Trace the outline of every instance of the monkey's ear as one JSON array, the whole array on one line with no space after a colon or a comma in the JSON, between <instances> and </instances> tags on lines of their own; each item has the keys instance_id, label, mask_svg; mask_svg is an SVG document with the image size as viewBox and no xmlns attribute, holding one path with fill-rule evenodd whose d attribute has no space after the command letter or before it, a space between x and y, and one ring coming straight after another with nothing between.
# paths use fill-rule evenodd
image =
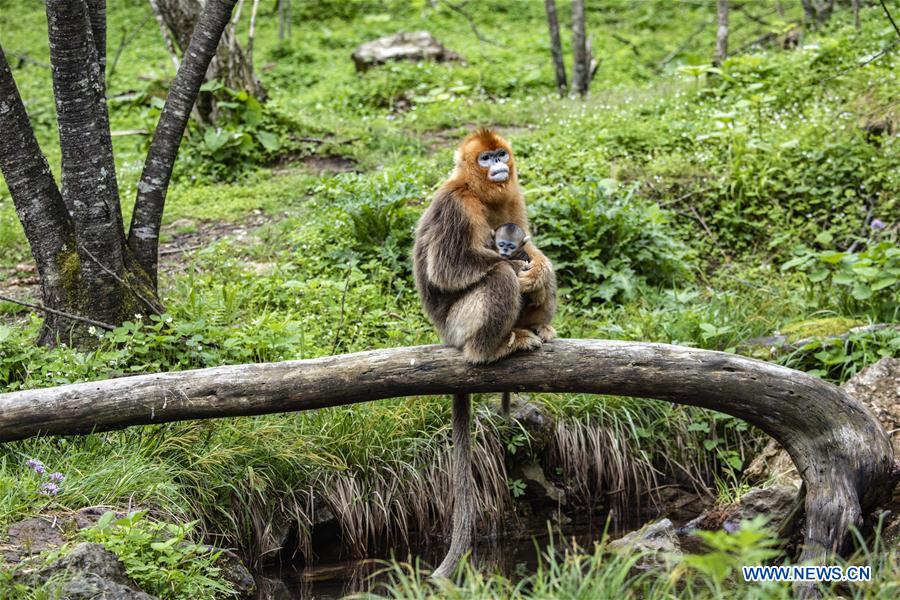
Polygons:
<instances>
[{"instance_id":1,"label":"monkey's ear","mask_svg":"<svg viewBox=\"0 0 900 600\"><path fill-rule=\"evenodd\" d=\"M496 237L496 230L491 230L491 235L492 239L495 239Z\"/></svg>"},{"instance_id":2,"label":"monkey's ear","mask_svg":"<svg viewBox=\"0 0 900 600\"><path fill-rule=\"evenodd\" d=\"M531 239L531 237L532 236L528 235L523 238L522 243L523 246L529 242Z\"/></svg>"}]
</instances>

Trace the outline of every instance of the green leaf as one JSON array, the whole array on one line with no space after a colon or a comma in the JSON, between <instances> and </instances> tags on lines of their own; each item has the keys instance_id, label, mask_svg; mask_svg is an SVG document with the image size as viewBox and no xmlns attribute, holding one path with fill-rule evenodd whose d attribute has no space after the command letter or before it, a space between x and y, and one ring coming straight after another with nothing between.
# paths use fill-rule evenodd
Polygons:
<instances>
[{"instance_id":1,"label":"green leaf","mask_svg":"<svg viewBox=\"0 0 900 600\"><path fill-rule=\"evenodd\" d=\"M811 282L815 283L820 282L827 278L829 272L827 268L822 268L814 271L810 273L808 277Z\"/></svg>"},{"instance_id":2,"label":"green leaf","mask_svg":"<svg viewBox=\"0 0 900 600\"><path fill-rule=\"evenodd\" d=\"M871 287L866 284L861 283L855 286L852 291L851 294L855 299L860 300L865 300L869 299L872 295L872 291Z\"/></svg>"},{"instance_id":3,"label":"green leaf","mask_svg":"<svg viewBox=\"0 0 900 600\"><path fill-rule=\"evenodd\" d=\"M223 147L229 141L229 133L211 128L208 128L204 135L204 142L208 150L215 152Z\"/></svg>"},{"instance_id":4,"label":"green leaf","mask_svg":"<svg viewBox=\"0 0 900 600\"><path fill-rule=\"evenodd\" d=\"M838 272L833 275L832 280L833 284L844 285L849 285L853 283L855 279L851 273L843 272Z\"/></svg>"},{"instance_id":5,"label":"green leaf","mask_svg":"<svg viewBox=\"0 0 900 600\"><path fill-rule=\"evenodd\" d=\"M95 529L102 530L107 528L116 516L115 512L111 511L106 511L98 520L95 525Z\"/></svg>"},{"instance_id":6,"label":"green leaf","mask_svg":"<svg viewBox=\"0 0 900 600\"><path fill-rule=\"evenodd\" d=\"M260 131L256 133L257 139L266 150L270 152L276 152L281 146L280 141L277 135L266 131Z\"/></svg>"},{"instance_id":7,"label":"green leaf","mask_svg":"<svg viewBox=\"0 0 900 600\"><path fill-rule=\"evenodd\" d=\"M833 241L833 237L831 233L827 231L823 231L817 235L815 239L817 243L818 243L824 246L830 245Z\"/></svg>"},{"instance_id":8,"label":"green leaf","mask_svg":"<svg viewBox=\"0 0 900 600\"><path fill-rule=\"evenodd\" d=\"M809 259L809 256L805 255L792 259L788 261L781 266L781 271L786 271L795 267L804 265Z\"/></svg>"},{"instance_id":9,"label":"green leaf","mask_svg":"<svg viewBox=\"0 0 900 600\"><path fill-rule=\"evenodd\" d=\"M876 280L871 286L871 290L874 292L889 287L898 283L898 278L889 276Z\"/></svg>"}]
</instances>

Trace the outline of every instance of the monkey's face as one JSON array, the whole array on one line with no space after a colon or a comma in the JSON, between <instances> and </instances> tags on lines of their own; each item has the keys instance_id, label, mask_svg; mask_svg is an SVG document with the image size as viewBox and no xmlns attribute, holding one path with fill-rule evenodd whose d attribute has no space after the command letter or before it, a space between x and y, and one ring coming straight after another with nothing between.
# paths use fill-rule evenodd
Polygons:
<instances>
[{"instance_id":1,"label":"monkey's face","mask_svg":"<svg viewBox=\"0 0 900 600\"><path fill-rule=\"evenodd\" d=\"M478 164L482 169L487 169L487 176L490 181L495 182L504 182L508 180L510 171L508 165L510 157L509 153L504 148L498 148L500 149L484 151L479 154L477 158Z\"/></svg>"},{"instance_id":2,"label":"monkey's face","mask_svg":"<svg viewBox=\"0 0 900 600\"><path fill-rule=\"evenodd\" d=\"M481 129L467 136L456 155L458 169L462 170L469 178L503 186L507 183L515 180L515 170L513 154L509 145L504 139L492 130Z\"/></svg>"}]
</instances>

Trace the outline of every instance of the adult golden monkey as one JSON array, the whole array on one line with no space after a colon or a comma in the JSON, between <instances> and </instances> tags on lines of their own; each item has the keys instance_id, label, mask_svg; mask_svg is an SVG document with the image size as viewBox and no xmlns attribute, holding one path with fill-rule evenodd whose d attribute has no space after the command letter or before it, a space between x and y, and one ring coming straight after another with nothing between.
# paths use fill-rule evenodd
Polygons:
<instances>
[{"instance_id":1,"label":"adult golden monkey","mask_svg":"<svg viewBox=\"0 0 900 600\"><path fill-rule=\"evenodd\" d=\"M555 275L548 259L529 240L523 249L531 259L530 268L520 271L524 263L504 259L493 248L492 232L502 224L515 223L527 233L529 229L524 200L517 181L515 163L510 144L492 130L480 129L464 139L455 156L455 170L438 191L418 225L413 259L416 285L426 313L445 342L460 349L467 360L473 363L486 363L498 360L516 351L535 349L556 335L550 323L533 324L530 328L520 327L523 294L544 295L556 289ZM454 452L453 475L455 492L451 548L433 576L448 577L470 545L474 520L474 505L471 474L470 436L470 398L468 394L454 395L453 410Z\"/></svg>"}]
</instances>

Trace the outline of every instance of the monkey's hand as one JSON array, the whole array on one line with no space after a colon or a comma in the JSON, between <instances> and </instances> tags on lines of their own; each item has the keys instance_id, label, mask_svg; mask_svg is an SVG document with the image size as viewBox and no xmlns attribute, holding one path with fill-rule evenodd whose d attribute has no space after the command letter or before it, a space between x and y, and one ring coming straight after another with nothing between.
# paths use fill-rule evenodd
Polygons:
<instances>
[{"instance_id":1,"label":"monkey's hand","mask_svg":"<svg viewBox=\"0 0 900 600\"><path fill-rule=\"evenodd\" d=\"M529 270L531 267L531 263L526 261L518 260L510 260L509 262L513 267L517 274Z\"/></svg>"},{"instance_id":2,"label":"monkey's hand","mask_svg":"<svg viewBox=\"0 0 900 600\"><path fill-rule=\"evenodd\" d=\"M532 293L542 286L542 282L540 276L540 269L532 269L530 264L528 264L528 268L519 272L518 277L520 292L527 294Z\"/></svg>"}]
</instances>

